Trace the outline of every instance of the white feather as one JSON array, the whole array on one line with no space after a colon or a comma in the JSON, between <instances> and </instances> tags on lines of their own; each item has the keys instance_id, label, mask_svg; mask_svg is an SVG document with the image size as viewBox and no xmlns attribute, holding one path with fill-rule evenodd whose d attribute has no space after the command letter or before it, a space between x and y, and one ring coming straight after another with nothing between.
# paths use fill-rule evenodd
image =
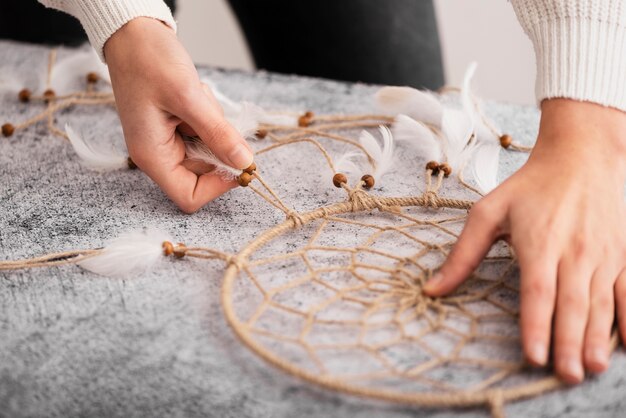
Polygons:
<instances>
[{"instance_id":1,"label":"white feather","mask_svg":"<svg viewBox=\"0 0 626 418\"><path fill-rule=\"evenodd\" d=\"M298 117L290 114L282 114L279 112L270 112L263 110L263 113L259 115L259 121L264 124L284 126L298 126ZM297 111L291 111L290 113L300 114L303 112Z\"/></svg>"},{"instance_id":2,"label":"white feather","mask_svg":"<svg viewBox=\"0 0 626 418\"><path fill-rule=\"evenodd\" d=\"M454 109L446 108L443 113L442 122L442 132L445 138L444 152L448 163L454 171L459 172L463 169L473 150L475 142L470 142L473 132L473 127L470 118L465 111Z\"/></svg>"},{"instance_id":3,"label":"white feather","mask_svg":"<svg viewBox=\"0 0 626 418\"><path fill-rule=\"evenodd\" d=\"M373 135L367 131L363 130L359 137L359 141L361 145L377 165L382 157L382 149L380 145Z\"/></svg>"},{"instance_id":4,"label":"white feather","mask_svg":"<svg viewBox=\"0 0 626 418\"><path fill-rule=\"evenodd\" d=\"M334 164L335 169L338 173L342 173L346 175L350 179L354 179L359 177L362 175L362 171L357 164L356 161L360 158L361 154L354 151L346 153L337 159Z\"/></svg>"},{"instance_id":5,"label":"white feather","mask_svg":"<svg viewBox=\"0 0 626 418\"><path fill-rule=\"evenodd\" d=\"M232 112L227 116L225 112L226 119L241 133L244 138L252 139L256 139L255 135L261 123L273 125L290 126L297 126L297 117L280 113L273 114L269 113L259 106L251 102L243 101L236 106L239 109L237 113Z\"/></svg>"},{"instance_id":6,"label":"white feather","mask_svg":"<svg viewBox=\"0 0 626 418\"><path fill-rule=\"evenodd\" d=\"M216 155L209 149L207 145L198 138L184 136L187 158L191 160L195 160L203 162L216 168L212 171L216 174L220 175L223 179L228 181L237 178L241 173L241 171L229 166L218 159Z\"/></svg>"},{"instance_id":7,"label":"white feather","mask_svg":"<svg viewBox=\"0 0 626 418\"><path fill-rule=\"evenodd\" d=\"M441 124L443 107L439 100L431 93L408 87L382 87L375 95L375 100L380 111L392 115L405 114L416 120L439 127Z\"/></svg>"},{"instance_id":8,"label":"white feather","mask_svg":"<svg viewBox=\"0 0 626 418\"><path fill-rule=\"evenodd\" d=\"M243 102L242 105L241 110L235 118L227 119L244 138L255 138L255 133L257 132L259 124L258 117L259 119L259 108L254 104L247 102Z\"/></svg>"},{"instance_id":9,"label":"white feather","mask_svg":"<svg viewBox=\"0 0 626 418\"><path fill-rule=\"evenodd\" d=\"M257 124L252 130L250 122L246 126L251 134L247 137L255 138L253 134L257 131L259 123L287 126L297 126L298 120L297 116L278 113L272 113L255 104L246 101L240 102L233 100L221 92L213 82L207 78L202 78L202 82L208 85L224 112L224 115L227 120L236 127L242 124L241 120L243 114L247 114L246 118L250 121L254 120Z\"/></svg>"},{"instance_id":10,"label":"white feather","mask_svg":"<svg viewBox=\"0 0 626 418\"><path fill-rule=\"evenodd\" d=\"M499 163L499 158L501 147L499 144L483 144L477 147L473 160L472 167L472 175L479 189L483 194L487 194L492 190L497 187L498 183L497 178Z\"/></svg>"},{"instance_id":11,"label":"white feather","mask_svg":"<svg viewBox=\"0 0 626 418\"><path fill-rule=\"evenodd\" d=\"M381 146L372 134L364 130L360 133L359 141L362 146L375 161L375 170L373 176L377 182L391 167L393 163L393 158L394 146L392 133L386 126L380 126L379 130L383 140L383 145Z\"/></svg>"},{"instance_id":12,"label":"white feather","mask_svg":"<svg viewBox=\"0 0 626 418\"><path fill-rule=\"evenodd\" d=\"M112 276L123 277L144 272L154 265L163 255L163 250L162 245L164 241L172 242L171 238L164 232L153 229L149 229L144 231L137 231L126 233L108 243L98 255L86 259L77 263L80 266L85 269L104 276Z\"/></svg>"},{"instance_id":13,"label":"white feather","mask_svg":"<svg viewBox=\"0 0 626 418\"><path fill-rule=\"evenodd\" d=\"M440 141L433 132L433 131L423 124L405 115L400 114L396 117L392 126L392 132L393 136L396 141L406 141L416 150L420 158L430 161L442 161L442 145Z\"/></svg>"},{"instance_id":14,"label":"white feather","mask_svg":"<svg viewBox=\"0 0 626 418\"><path fill-rule=\"evenodd\" d=\"M225 117L229 117L236 116L240 113L242 108L242 104L235 101L231 99L219 90L214 82L208 78L204 77L200 80L208 86L214 96L221 106L224 112Z\"/></svg>"},{"instance_id":15,"label":"white feather","mask_svg":"<svg viewBox=\"0 0 626 418\"><path fill-rule=\"evenodd\" d=\"M127 167L128 161L127 156L119 154L112 149L105 150L101 147L97 147L87 142L68 124L65 124L65 131L74 150L80 158L82 165L90 169L101 171L115 170Z\"/></svg>"},{"instance_id":16,"label":"white feather","mask_svg":"<svg viewBox=\"0 0 626 418\"><path fill-rule=\"evenodd\" d=\"M476 62L471 62L465 73L461 91L461 99L463 108L468 115L470 116L476 137L477 141L489 143L498 143L499 137L490 130L483 119L483 117L479 112L478 105L475 101L472 91L471 84L477 68Z\"/></svg>"},{"instance_id":17,"label":"white feather","mask_svg":"<svg viewBox=\"0 0 626 418\"><path fill-rule=\"evenodd\" d=\"M100 60L93 50L73 53L55 63L52 68L50 81L50 85L57 95L63 95L71 93L84 88L86 75L90 72L95 72L104 80L110 83L110 78L108 68Z\"/></svg>"},{"instance_id":18,"label":"white feather","mask_svg":"<svg viewBox=\"0 0 626 418\"><path fill-rule=\"evenodd\" d=\"M205 78L201 81L206 84L211 90L214 96L221 106L227 121L245 138L253 138L258 128L259 118L261 111L259 107L251 103L247 102L238 103L232 100L221 92L210 79Z\"/></svg>"},{"instance_id":19,"label":"white feather","mask_svg":"<svg viewBox=\"0 0 626 418\"><path fill-rule=\"evenodd\" d=\"M461 100L463 108L467 113L470 117L473 124L477 123L476 122L476 115L475 108L472 97L471 86L471 82L475 74L477 67L477 62L471 62L466 70L464 75L463 82L461 90Z\"/></svg>"}]
</instances>

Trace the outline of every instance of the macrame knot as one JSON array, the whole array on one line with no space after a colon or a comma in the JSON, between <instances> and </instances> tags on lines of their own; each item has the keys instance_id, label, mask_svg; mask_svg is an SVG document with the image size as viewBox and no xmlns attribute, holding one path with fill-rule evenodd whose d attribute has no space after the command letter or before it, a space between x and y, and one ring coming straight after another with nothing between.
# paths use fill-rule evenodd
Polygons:
<instances>
[{"instance_id":1,"label":"macrame knot","mask_svg":"<svg viewBox=\"0 0 626 418\"><path fill-rule=\"evenodd\" d=\"M178 243L175 245L168 241L164 241L162 244L164 256L169 256L173 255L177 258L183 258L187 251L186 245L182 243Z\"/></svg>"},{"instance_id":2,"label":"macrame knot","mask_svg":"<svg viewBox=\"0 0 626 418\"><path fill-rule=\"evenodd\" d=\"M415 314L419 317L423 316L427 310L428 306L422 293L420 292L416 292L415 297L416 301L415 308Z\"/></svg>"},{"instance_id":3,"label":"macrame knot","mask_svg":"<svg viewBox=\"0 0 626 418\"><path fill-rule=\"evenodd\" d=\"M238 255L230 255L225 259L227 266L229 266L234 265L237 270L237 271L241 271L243 268L243 263Z\"/></svg>"},{"instance_id":4,"label":"macrame knot","mask_svg":"<svg viewBox=\"0 0 626 418\"><path fill-rule=\"evenodd\" d=\"M434 191L427 191L423 194L424 202L424 206L428 207L437 208L438 208L438 203L439 199L437 193Z\"/></svg>"},{"instance_id":5,"label":"macrame knot","mask_svg":"<svg viewBox=\"0 0 626 418\"><path fill-rule=\"evenodd\" d=\"M286 212L287 219L290 220L294 223L294 228L296 228L303 225L305 223L304 222L301 215L297 212L293 210L290 210Z\"/></svg>"},{"instance_id":6,"label":"macrame knot","mask_svg":"<svg viewBox=\"0 0 626 418\"><path fill-rule=\"evenodd\" d=\"M349 200L351 204L351 211L355 212L363 210L367 207L363 197L368 195L364 190L358 188L354 188L356 189L349 190Z\"/></svg>"}]
</instances>

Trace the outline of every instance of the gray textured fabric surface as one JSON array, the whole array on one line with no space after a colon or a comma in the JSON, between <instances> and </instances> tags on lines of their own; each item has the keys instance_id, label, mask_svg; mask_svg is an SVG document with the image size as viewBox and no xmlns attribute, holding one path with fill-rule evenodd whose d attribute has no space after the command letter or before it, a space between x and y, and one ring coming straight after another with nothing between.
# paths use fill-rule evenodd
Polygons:
<instances>
[{"instance_id":1,"label":"gray textured fabric surface","mask_svg":"<svg viewBox=\"0 0 626 418\"><path fill-rule=\"evenodd\" d=\"M56 416L61 417L92 416L138 417L147 416L288 417L336 416L340 417L487 416L486 410L433 410L405 407L363 400L321 390L290 377L262 362L239 343L226 324L218 302L223 265L199 260L165 261L150 273L127 279L102 278L73 266L0 273L0 417ZM161 228L188 244L202 245L233 252L264 230L283 220L284 216L243 188L234 190L193 215L181 214L141 172L93 173L81 167L69 145L36 126L0 142L0 258L12 259L75 248L94 248L125 231L151 225ZM227 95L274 108L310 109L320 113L356 113L372 110L371 96L376 87L262 73L229 72L203 68L200 73L211 77ZM626 357L621 349L613 357L609 371L579 386L508 405L507 412L510 417L621 417L626 406ZM309 147L275 152L257 160L266 179L299 210L311 209L344 199L330 183L327 171L322 176ZM121 128L113 110L98 108L71 109L57 116L60 125L67 121L89 138L122 144ZM46 65L48 49L0 41L0 74L14 73L32 85ZM488 103L487 112L507 131L526 144L533 141L539 116L534 108ZM378 193L392 195L418 193L424 180L403 173L419 171L414 160L405 154ZM1 96L0 121L21 121L39 109ZM508 175L525 160L523 154L502 154L501 175ZM460 195L459 189L450 184L446 193Z\"/></svg>"}]
</instances>

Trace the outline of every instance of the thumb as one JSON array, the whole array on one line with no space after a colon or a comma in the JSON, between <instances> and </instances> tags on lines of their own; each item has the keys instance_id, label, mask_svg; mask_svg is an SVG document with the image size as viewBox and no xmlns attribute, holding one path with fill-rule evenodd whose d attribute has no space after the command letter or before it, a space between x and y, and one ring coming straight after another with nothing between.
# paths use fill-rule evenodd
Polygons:
<instances>
[{"instance_id":1,"label":"thumb","mask_svg":"<svg viewBox=\"0 0 626 418\"><path fill-rule=\"evenodd\" d=\"M236 169L243 169L248 167L252 164L254 157L250 147L241 135L224 117L221 109L218 104L211 100L201 88L187 98L179 110L171 112L187 123L200 138L222 162Z\"/></svg>"},{"instance_id":2,"label":"thumb","mask_svg":"<svg viewBox=\"0 0 626 418\"><path fill-rule=\"evenodd\" d=\"M466 224L458 240L443 265L423 287L424 293L430 296L440 296L449 293L458 287L478 266L488 252L497 236L501 216L493 212L492 207L486 208L484 201L479 201L471 210Z\"/></svg>"}]
</instances>

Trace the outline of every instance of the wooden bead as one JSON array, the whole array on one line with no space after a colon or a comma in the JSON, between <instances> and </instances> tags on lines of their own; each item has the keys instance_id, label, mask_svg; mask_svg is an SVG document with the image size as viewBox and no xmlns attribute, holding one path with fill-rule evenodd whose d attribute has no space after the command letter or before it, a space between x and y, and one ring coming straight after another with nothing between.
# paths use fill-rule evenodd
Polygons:
<instances>
[{"instance_id":1,"label":"wooden bead","mask_svg":"<svg viewBox=\"0 0 626 418\"><path fill-rule=\"evenodd\" d=\"M1 128L3 136L8 137L12 136L13 132L14 134L15 129L14 125L13 125L9 123L4 123Z\"/></svg>"},{"instance_id":2,"label":"wooden bead","mask_svg":"<svg viewBox=\"0 0 626 418\"><path fill-rule=\"evenodd\" d=\"M169 256L173 254L174 252L174 247L172 243L168 241L164 241L162 244L163 252L165 256Z\"/></svg>"},{"instance_id":3,"label":"wooden bead","mask_svg":"<svg viewBox=\"0 0 626 418\"><path fill-rule=\"evenodd\" d=\"M187 247L182 243L177 243L173 250L173 255L177 258L182 258L185 256L187 249Z\"/></svg>"},{"instance_id":4,"label":"wooden bead","mask_svg":"<svg viewBox=\"0 0 626 418\"><path fill-rule=\"evenodd\" d=\"M439 170L441 170L444 174L445 177L447 177L452 173L452 169L450 165L446 163L443 163L439 165Z\"/></svg>"},{"instance_id":5,"label":"wooden bead","mask_svg":"<svg viewBox=\"0 0 626 418\"><path fill-rule=\"evenodd\" d=\"M432 174L438 174L440 165L438 162L434 161L429 161L426 165L426 170L431 170Z\"/></svg>"},{"instance_id":6,"label":"wooden bead","mask_svg":"<svg viewBox=\"0 0 626 418\"><path fill-rule=\"evenodd\" d=\"M56 97L56 94L54 90L52 89L48 89L44 91L43 96L46 103L50 101Z\"/></svg>"},{"instance_id":7,"label":"wooden bead","mask_svg":"<svg viewBox=\"0 0 626 418\"><path fill-rule=\"evenodd\" d=\"M347 182L347 176L342 173L336 173L333 177L333 179L332 180L335 187L340 188L342 187L342 184L346 184Z\"/></svg>"},{"instance_id":8,"label":"wooden bead","mask_svg":"<svg viewBox=\"0 0 626 418\"><path fill-rule=\"evenodd\" d=\"M127 164L129 169L134 170L138 168L138 167L131 158L132 157L128 157L127 160Z\"/></svg>"},{"instance_id":9,"label":"wooden bead","mask_svg":"<svg viewBox=\"0 0 626 418\"><path fill-rule=\"evenodd\" d=\"M23 89L19 91L18 95L18 99L22 102L24 103L29 102L31 97L32 93L29 89Z\"/></svg>"},{"instance_id":10,"label":"wooden bead","mask_svg":"<svg viewBox=\"0 0 626 418\"><path fill-rule=\"evenodd\" d=\"M88 83L96 83L99 79L100 78L98 74L94 72L90 72L86 75L86 79Z\"/></svg>"},{"instance_id":11,"label":"wooden bead","mask_svg":"<svg viewBox=\"0 0 626 418\"><path fill-rule=\"evenodd\" d=\"M246 173L252 175L257 168L256 164L253 162L250 166L243 170Z\"/></svg>"},{"instance_id":12,"label":"wooden bead","mask_svg":"<svg viewBox=\"0 0 626 418\"><path fill-rule=\"evenodd\" d=\"M301 127L308 127L310 124L311 122L312 121L304 116L300 116L298 120L298 126Z\"/></svg>"},{"instance_id":13,"label":"wooden bead","mask_svg":"<svg viewBox=\"0 0 626 418\"><path fill-rule=\"evenodd\" d=\"M249 173L245 172L242 172L237 178L238 184L242 187L247 187L250 183L252 181L252 177Z\"/></svg>"},{"instance_id":14,"label":"wooden bead","mask_svg":"<svg viewBox=\"0 0 626 418\"><path fill-rule=\"evenodd\" d=\"M501 146L506 149L510 147L513 141L511 136L507 134L504 134L499 138Z\"/></svg>"},{"instance_id":15,"label":"wooden bead","mask_svg":"<svg viewBox=\"0 0 626 418\"><path fill-rule=\"evenodd\" d=\"M314 118L314 113L310 111L308 111L299 117L298 121L298 125L301 127L308 127L312 122L313 116Z\"/></svg>"},{"instance_id":16,"label":"wooden bead","mask_svg":"<svg viewBox=\"0 0 626 418\"><path fill-rule=\"evenodd\" d=\"M374 177L368 174L365 175L361 177L361 181L362 180L364 184L363 187L368 190L375 186L375 181Z\"/></svg>"}]
</instances>

